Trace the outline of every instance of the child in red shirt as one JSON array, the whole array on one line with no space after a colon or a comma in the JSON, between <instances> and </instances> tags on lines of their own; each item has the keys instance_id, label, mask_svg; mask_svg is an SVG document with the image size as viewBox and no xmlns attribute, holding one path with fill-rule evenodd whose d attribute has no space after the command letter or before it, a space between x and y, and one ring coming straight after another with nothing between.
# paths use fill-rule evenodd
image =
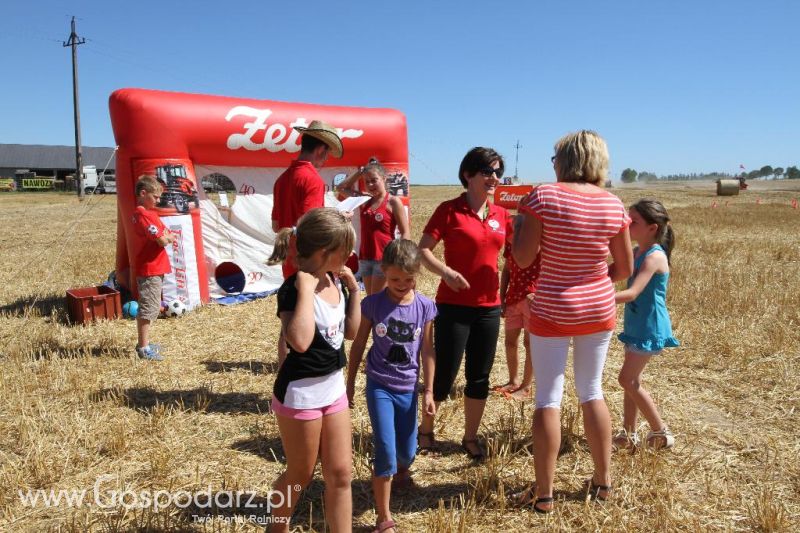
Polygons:
<instances>
[{"instance_id":1,"label":"child in red shirt","mask_svg":"<svg viewBox=\"0 0 800 533\"><path fill-rule=\"evenodd\" d=\"M501 274L500 287L501 310L504 321L506 360L508 368L509 379L505 385L494 387L494 391L500 392L509 398L518 399L530 399L533 374L529 337L526 326L529 319L529 312L530 300L535 290L535 284L539 274L540 262L538 257L531 265L523 269L515 262L511 253L512 234L509 232L504 253L505 263ZM523 342L526 354L522 383L518 382L518 342L520 334L523 330L527 331L523 336Z\"/></svg>"},{"instance_id":2,"label":"child in red shirt","mask_svg":"<svg viewBox=\"0 0 800 533\"><path fill-rule=\"evenodd\" d=\"M384 248L394 240L396 231L402 239L410 239L410 228L405 208L400 198L391 194L387 189L387 174L385 169L376 158L371 158L366 166L361 167L345 179L335 190L345 197L367 195L373 199L360 207L360 240L358 270L361 275L367 295L374 294L383 290L387 283L381 266ZM361 178L364 182L364 192L359 191L357 184Z\"/></svg>"},{"instance_id":3,"label":"child in red shirt","mask_svg":"<svg viewBox=\"0 0 800 533\"><path fill-rule=\"evenodd\" d=\"M138 356L143 359L161 361L160 346L149 343L149 333L150 323L157 318L160 312L163 275L172 272L169 258L164 247L173 242L176 238L163 224L154 209L159 201L163 188L153 176L142 175L137 182L135 188L137 207L132 218L135 232L139 239L137 243L136 258L137 287L139 294L137 320L137 334L138 340L136 350Z\"/></svg>"}]
</instances>

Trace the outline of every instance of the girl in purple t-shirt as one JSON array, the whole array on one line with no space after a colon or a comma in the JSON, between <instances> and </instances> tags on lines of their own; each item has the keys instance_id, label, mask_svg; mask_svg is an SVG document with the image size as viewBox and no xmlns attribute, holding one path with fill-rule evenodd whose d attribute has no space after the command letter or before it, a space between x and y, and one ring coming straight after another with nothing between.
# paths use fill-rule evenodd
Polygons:
<instances>
[{"instance_id":1,"label":"girl in purple t-shirt","mask_svg":"<svg viewBox=\"0 0 800 533\"><path fill-rule=\"evenodd\" d=\"M417 384L420 372L420 358L422 363L424 390L424 411L432 417L436 410L432 389L435 361L432 332L434 319L437 313L435 302L415 291L415 285L421 262L419 251L415 242L405 239L391 241L384 250L381 265L387 284L384 290L366 297L362 302L362 316L359 329L351 348L348 370L347 394L351 407L353 403L356 379L370 333L373 337L373 344L367 355L366 373L367 377L366 393L367 405L372 426L375 457L372 483L377 510L377 531L393 530L395 524L391 517L390 504L391 489L413 485L409 469L415 458L417 445Z\"/></svg>"}]
</instances>

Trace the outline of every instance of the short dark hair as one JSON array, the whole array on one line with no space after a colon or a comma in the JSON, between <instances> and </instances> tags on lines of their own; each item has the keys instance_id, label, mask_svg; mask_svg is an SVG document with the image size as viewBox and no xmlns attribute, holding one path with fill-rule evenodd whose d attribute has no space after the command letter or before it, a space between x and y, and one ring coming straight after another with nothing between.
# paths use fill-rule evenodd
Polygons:
<instances>
[{"instance_id":1,"label":"short dark hair","mask_svg":"<svg viewBox=\"0 0 800 533\"><path fill-rule=\"evenodd\" d=\"M320 146L329 146L321 140L313 136L305 134L301 136L301 153L309 153L313 151Z\"/></svg>"},{"instance_id":2,"label":"short dark hair","mask_svg":"<svg viewBox=\"0 0 800 533\"><path fill-rule=\"evenodd\" d=\"M474 147L464 156L459 169L459 179L463 187L467 189L467 182L465 176L474 176L480 170L491 166L495 161L499 162L499 170L504 171L504 162L502 156L492 148L480 147Z\"/></svg>"}]
</instances>

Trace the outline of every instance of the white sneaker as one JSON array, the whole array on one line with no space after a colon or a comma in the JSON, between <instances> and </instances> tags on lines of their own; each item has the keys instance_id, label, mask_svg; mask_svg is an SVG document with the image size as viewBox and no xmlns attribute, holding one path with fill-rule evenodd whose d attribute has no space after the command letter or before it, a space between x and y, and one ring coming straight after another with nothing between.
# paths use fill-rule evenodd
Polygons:
<instances>
[{"instance_id":1,"label":"white sneaker","mask_svg":"<svg viewBox=\"0 0 800 533\"><path fill-rule=\"evenodd\" d=\"M636 432L628 433L625 429L621 429L612 437L612 447L614 450L631 449L637 448L640 444L640 440L638 435Z\"/></svg>"},{"instance_id":2,"label":"white sneaker","mask_svg":"<svg viewBox=\"0 0 800 533\"><path fill-rule=\"evenodd\" d=\"M650 431L647 436L646 440L647 446L656 450L663 449L667 449L673 447L675 439L669 428L665 426L661 431Z\"/></svg>"}]
</instances>

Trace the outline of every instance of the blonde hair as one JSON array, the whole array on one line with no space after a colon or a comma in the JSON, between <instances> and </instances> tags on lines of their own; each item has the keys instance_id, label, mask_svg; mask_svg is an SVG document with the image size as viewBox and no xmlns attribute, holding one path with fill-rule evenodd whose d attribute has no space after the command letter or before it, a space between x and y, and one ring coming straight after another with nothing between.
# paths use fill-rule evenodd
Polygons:
<instances>
[{"instance_id":1,"label":"blonde hair","mask_svg":"<svg viewBox=\"0 0 800 533\"><path fill-rule=\"evenodd\" d=\"M296 235L297 262L307 260L319 250L323 250L328 253L341 250L351 251L354 246L356 237L353 227L344 215L336 209L323 207L310 210L300 218L296 228L283 228L277 233L272 254L266 263L271 266L285 261L289 253L291 236Z\"/></svg>"},{"instance_id":2,"label":"blonde hair","mask_svg":"<svg viewBox=\"0 0 800 533\"><path fill-rule=\"evenodd\" d=\"M397 239L390 242L384 249L381 264L384 268L393 267L399 268L404 272L411 274L418 274L421 267L421 255L417 244L410 240L406 239Z\"/></svg>"},{"instance_id":3,"label":"blonde hair","mask_svg":"<svg viewBox=\"0 0 800 533\"><path fill-rule=\"evenodd\" d=\"M162 190L162 186L153 175L142 174L137 180L135 188L135 196L139 196L143 190L149 193L156 193Z\"/></svg>"},{"instance_id":4,"label":"blonde hair","mask_svg":"<svg viewBox=\"0 0 800 533\"><path fill-rule=\"evenodd\" d=\"M600 135L590 130L582 130L577 132L566 135L557 141L554 147L557 177L558 181L567 182L585 182L602 187L607 179L609 163L608 149L606 143Z\"/></svg>"}]
</instances>

